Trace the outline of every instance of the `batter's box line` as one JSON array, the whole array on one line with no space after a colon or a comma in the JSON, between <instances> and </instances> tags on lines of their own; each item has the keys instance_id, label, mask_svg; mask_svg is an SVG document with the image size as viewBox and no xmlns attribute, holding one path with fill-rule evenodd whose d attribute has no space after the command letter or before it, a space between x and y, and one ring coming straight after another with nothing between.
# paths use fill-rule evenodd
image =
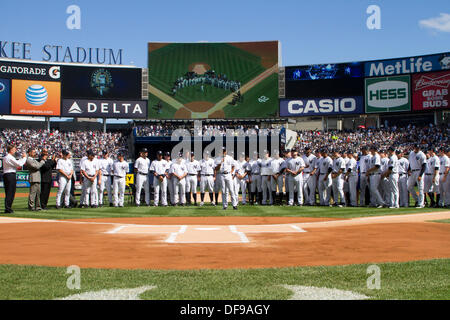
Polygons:
<instances>
[{"instance_id":1,"label":"batter's box line","mask_svg":"<svg viewBox=\"0 0 450 320\"><path fill-rule=\"evenodd\" d=\"M242 243L247 243L251 242L249 240L244 233L237 230L236 226L232 225L230 225L229 228L231 232L237 234L239 237Z\"/></svg>"},{"instance_id":2,"label":"batter's box line","mask_svg":"<svg viewBox=\"0 0 450 320\"><path fill-rule=\"evenodd\" d=\"M167 243L175 243L175 241L178 235L186 232L188 226L186 225L182 225L184 226L181 226L179 231L174 233L171 233L168 239L164 241Z\"/></svg>"}]
</instances>

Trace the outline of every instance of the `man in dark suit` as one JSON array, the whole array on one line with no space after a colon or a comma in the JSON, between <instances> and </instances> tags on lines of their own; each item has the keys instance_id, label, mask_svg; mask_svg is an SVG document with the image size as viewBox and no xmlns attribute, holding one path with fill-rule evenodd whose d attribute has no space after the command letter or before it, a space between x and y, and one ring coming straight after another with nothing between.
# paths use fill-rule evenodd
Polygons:
<instances>
[{"instance_id":1,"label":"man in dark suit","mask_svg":"<svg viewBox=\"0 0 450 320\"><path fill-rule=\"evenodd\" d=\"M48 150L43 148L39 161L43 160L45 156L47 159L44 164L40 169L41 175L41 209L46 210L48 202L52 184L52 171L56 165L56 157L54 154L50 160L48 157Z\"/></svg>"}]
</instances>

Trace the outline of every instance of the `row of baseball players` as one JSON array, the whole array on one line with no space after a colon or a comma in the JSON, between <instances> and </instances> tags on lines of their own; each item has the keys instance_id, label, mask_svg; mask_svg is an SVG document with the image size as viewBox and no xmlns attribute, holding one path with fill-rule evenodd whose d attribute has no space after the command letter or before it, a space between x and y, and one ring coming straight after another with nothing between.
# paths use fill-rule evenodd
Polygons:
<instances>
[{"instance_id":1,"label":"row of baseball players","mask_svg":"<svg viewBox=\"0 0 450 320\"><path fill-rule=\"evenodd\" d=\"M387 151L377 150L376 146L361 148L360 156L350 151L343 153L337 151L317 150L314 155L308 147L300 157L297 151L287 151L281 155L274 150L272 158L267 150L260 156L255 152L251 159L242 154L236 160L228 154L225 147L221 156L213 158L206 151L201 161L196 160L193 153L185 157L181 154L172 162L169 153L157 152L157 160L149 161L147 149L143 149L134 165L136 177L136 206L141 205L141 190L145 191L145 204L150 205L150 177L153 176L154 198L154 206L181 205L190 204L192 199L197 205L197 186L200 185L200 205L204 205L205 193L208 192L211 203L217 206L220 191L223 197L223 208L227 209L230 196L233 208L237 210L239 191L242 193L241 204L247 204L247 193L249 203L263 205L282 204L284 194L288 205L316 205L316 190L319 195L319 205L329 206L332 198L335 206L365 206L366 198L370 198L370 206L395 208L409 206L409 192L414 199L416 207L424 207L426 194L430 199L430 206L450 206L450 182L448 178L450 163L447 150L442 147L439 151L430 146L425 154L417 144L407 157L404 153L391 147ZM103 205L103 192L107 191L110 205L123 206L123 197L128 164L123 159L123 154L115 163L106 153L98 161L92 153L88 151L88 156L82 159L80 163L83 184L80 205L89 206ZM60 174L59 193L63 194L70 184L65 182L69 177L64 174ZM58 161L57 169L63 167L64 157Z\"/></svg>"}]
</instances>

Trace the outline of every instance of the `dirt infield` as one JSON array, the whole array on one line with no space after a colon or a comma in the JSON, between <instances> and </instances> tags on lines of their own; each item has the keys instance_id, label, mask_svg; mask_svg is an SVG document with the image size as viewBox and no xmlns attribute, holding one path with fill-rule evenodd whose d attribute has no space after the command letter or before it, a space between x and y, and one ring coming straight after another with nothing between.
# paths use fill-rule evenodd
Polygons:
<instances>
[{"instance_id":1,"label":"dirt infield","mask_svg":"<svg viewBox=\"0 0 450 320\"><path fill-rule=\"evenodd\" d=\"M185 107L189 110L193 112L206 112L216 104L206 101L196 101L194 102L193 102L185 104Z\"/></svg>"},{"instance_id":2,"label":"dirt infield","mask_svg":"<svg viewBox=\"0 0 450 320\"><path fill-rule=\"evenodd\" d=\"M192 63L188 68L189 71L194 72L199 75L203 75L204 74L208 71L212 69L211 68L208 64L202 62L198 62L196 63Z\"/></svg>"},{"instance_id":3,"label":"dirt infield","mask_svg":"<svg viewBox=\"0 0 450 320\"><path fill-rule=\"evenodd\" d=\"M185 108L184 107L179 109L175 112L174 118L177 119L190 119L191 117L191 112Z\"/></svg>"},{"instance_id":4,"label":"dirt infield","mask_svg":"<svg viewBox=\"0 0 450 320\"><path fill-rule=\"evenodd\" d=\"M99 219L72 221L53 221L0 217L0 264L14 264L60 266L76 265L86 268L159 269L215 269L334 265L380 262L398 262L450 257L450 225L425 221L450 218L450 212L334 220L327 219L270 217L232 217Z\"/></svg>"}]
</instances>

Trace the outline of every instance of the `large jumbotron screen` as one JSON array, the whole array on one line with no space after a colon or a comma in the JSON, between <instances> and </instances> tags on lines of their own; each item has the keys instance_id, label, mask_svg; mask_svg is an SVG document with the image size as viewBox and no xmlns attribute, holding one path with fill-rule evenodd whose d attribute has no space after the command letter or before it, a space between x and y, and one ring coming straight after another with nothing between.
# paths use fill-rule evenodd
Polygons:
<instances>
[{"instance_id":1,"label":"large jumbotron screen","mask_svg":"<svg viewBox=\"0 0 450 320\"><path fill-rule=\"evenodd\" d=\"M219 43L148 43L149 90L149 117L155 119L196 119L219 118L264 118L277 116L278 110L278 71L279 41L269 42Z\"/></svg>"}]
</instances>

